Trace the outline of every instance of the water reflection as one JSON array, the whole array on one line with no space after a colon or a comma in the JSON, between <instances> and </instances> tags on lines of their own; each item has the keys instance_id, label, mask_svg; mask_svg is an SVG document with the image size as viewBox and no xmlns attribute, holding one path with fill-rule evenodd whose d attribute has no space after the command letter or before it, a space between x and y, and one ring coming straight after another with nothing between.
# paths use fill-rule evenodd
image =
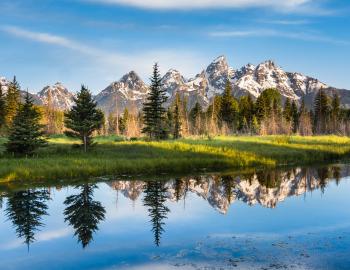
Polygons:
<instances>
[{"instance_id":1,"label":"water reflection","mask_svg":"<svg viewBox=\"0 0 350 270\"><path fill-rule=\"evenodd\" d=\"M226 214L229 210L230 206L237 201L241 201L249 205L259 204L265 207L272 208L276 207L278 203L284 201L287 197L299 195L319 188L324 193L329 182L334 181L338 184L343 177L350 175L349 166L332 166L316 168L295 168L287 170L269 170L253 172L242 174L222 174L204 175L193 177L181 177L169 179L165 181L156 180L152 181L145 181L135 180L129 181L119 180L106 182L110 188L117 191L134 202L140 199L147 212L153 233L155 246L159 246L166 227L165 221L170 213L169 203L182 202L185 206L187 195L194 194L207 201L209 205L222 214ZM27 189L22 191L10 192L0 192L0 207L5 197L6 205L5 214L12 223L18 238L24 239L24 243L28 246L35 241L35 232L44 226L42 219L48 212L49 191L45 189ZM93 235L98 232L100 223L106 218L106 208L93 196L99 185L86 183L74 187L72 191L73 195L69 195L65 198L63 214L65 222L74 229L74 235L84 248L90 244L93 239Z\"/></svg>"},{"instance_id":2,"label":"water reflection","mask_svg":"<svg viewBox=\"0 0 350 270\"><path fill-rule=\"evenodd\" d=\"M86 184L78 186L74 187L81 192L79 194L68 196L64 202L65 205L67 206L64 211L65 221L69 223L73 227L75 231L74 235L78 237L78 243L79 241L84 249L90 242L93 238L93 233L98 230L98 225L105 217L105 209L100 202L93 200L94 190L97 189L97 186L93 184Z\"/></svg>"},{"instance_id":3,"label":"water reflection","mask_svg":"<svg viewBox=\"0 0 350 270\"><path fill-rule=\"evenodd\" d=\"M49 199L49 192L46 190L41 190L27 189L27 190L16 192L12 194L8 197L6 210L5 210L7 218L11 221L16 232L18 238L24 238L24 242L28 247L29 251L29 245L35 241L35 233L41 227L45 225L41 222L44 215L48 215L47 211L48 207L46 203Z\"/></svg>"},{"instance_id":4,"label":"water reflection","mask_svg":"<svg viewBox=\"0 0 350 270\"><path fill-rule=\"evenodd\" d=\"M157 246L160 246L160 241L161 235L164 230L163 226L165 225L163 220L167 218L167 214L170 210L165 204L167 197L166 195L167 189L164 182L160 181L150 181L145 184L146 187L144 191L145 195L143 200L144 204L148 209L148 212L151 219L152 229L153 234L154 232L154 241Z\"/></svg>"}]
</instances>

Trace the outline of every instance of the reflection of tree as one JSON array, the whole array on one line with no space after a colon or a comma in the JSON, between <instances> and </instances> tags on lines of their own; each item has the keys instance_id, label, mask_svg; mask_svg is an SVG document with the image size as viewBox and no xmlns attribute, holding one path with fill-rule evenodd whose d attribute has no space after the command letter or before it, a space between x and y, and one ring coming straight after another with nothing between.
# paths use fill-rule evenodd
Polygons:
<instances>
[{"instance_id":1,"label":"reflection of tree","mask_svg":"<svg viewBox=\"0 0 350 270\"><path fill-rule=\"evenodd\" d=\"M258 180L260 184L268 188L272 188L279 187L281 183L281 172L278 170L266 170L264 171L258 171L256 174Z\"/></svg>"},{"instance_id":2,"label":"reflection of tree","mask_svg":"<svg viewBox=\"0 0 350 270\"><path fill-rule=\"evenodd\" d=\"M235 185L233 176L227 175L223 175L221 179L225 194L225 196L227 199L229 203L231 203L233 195L233 189Z\"/></svg>"},{"instance_id":3,"label":"reflection of tree","mask_svg":"<svg viewBox=\"0 0 350 270\"><path fill-rule=\"evenodd\" d=\"M167 213L170 211L168 207L165 206L167 189L165 187L164 183L160 181L149 181L146 185L144 200L144 205L148 207L149 216L151 217L152 229L153 234L154 232L154 240L156 245L159 246L160 242L161 235L164 230L162 226L166 224L162 221L167 217Z\"/></svg>"},{"instance_id":4,"label":"reflection of tree","mask_svg":"<svg viewBox=\"0 0 350 270\"><path fill-rule=\"evenodd\" d=\"M43 224L41 221L43 215L48 215L47 211L48 207L45 202L49 199L49 194L47 190L38 190L28 189L28 190L16 192L8 197L7 204L6 214L9 220L11 220L13 224L16 229L17 236L22 239L22 236L29 249L29 244L35 241L35 231L38 231Z\"/></svg>"},{"instance_id":5,"label":"reflection of tree","mask_svg":"<svg viewBox=\"0 0 350 270\"><path fill-rule=\"evenodd\" d=\"M341 168L338 166L334 166L331 168L333 173L333 178L335 179L336 183L336 185L340 185L339 184L341 177Z\"/></svg>"},{"instance_id":6,"label":"reflection of tree","mask_svg":"<svg viewBox=\"0 0 350 270\"><path fill-rule=\"evenodd\" d=\"M78 241L82 243L83 249L87 246L93 238L92 234L98 230L98 223L105 218L105 208L97 201L93 201L93 194L94 190L98 186L89 184L85 184L83 185L75 187L81 190L80 194L68 196L64 202L67 207L64 211L65 221L72 225L75 230L75 236L78 236Z\"/></svg>"},{"instance_id":7,"label":"reflection of tree","mask_svg":"<svg viewBox=\"0 0 350 270\"><path fill-rule=\"evenodd\" d=\"M319 178L319 184L322 192L323 194L327 185L327 180L328 180L330 176L330 172L328 167L324 167L317 169L317 173Z\"/></svg>"}]
</instances>

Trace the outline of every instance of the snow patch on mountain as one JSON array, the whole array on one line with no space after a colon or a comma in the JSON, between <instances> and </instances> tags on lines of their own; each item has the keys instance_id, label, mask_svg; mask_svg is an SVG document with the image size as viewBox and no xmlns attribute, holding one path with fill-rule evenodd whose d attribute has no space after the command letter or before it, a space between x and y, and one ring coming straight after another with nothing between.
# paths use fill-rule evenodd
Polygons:
<instances>
[{"instance_id":1,"label":"snow patch on mountain","mask_svg":"<svg viewBox=\"0 0 350 270\"><path fill-rule=\"evenodd\" d=\"M42 102L42 104L48 106L52 106L52 108L59 110L68 110L73 106L74 102L74 96L62 83L58 82L53 85L44 87L37 95Z\"/></svg>"}]
</instances>

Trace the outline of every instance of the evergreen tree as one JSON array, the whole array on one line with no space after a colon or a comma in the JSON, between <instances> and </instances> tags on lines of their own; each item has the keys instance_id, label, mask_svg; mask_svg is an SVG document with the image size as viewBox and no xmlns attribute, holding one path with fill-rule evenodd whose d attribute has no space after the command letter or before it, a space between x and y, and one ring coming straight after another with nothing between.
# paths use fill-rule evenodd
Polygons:
<instances>
[{"instance_id":1,"label":"evergreen tree","mask_svg":"<svg viewBox=\"0 0 350 270\"><path fill-rule=\"evenodd\" d=\"M46 145L46 140L42 137L44 136L43 127L40 123L41 116L37 109L35 108L31 99L27 91L24 104L20 106L19 110L13 120L13 123L9 131L8 141L6 145L6 149L8 153L19 155L32 155L38 148Z\"/></svg>"},{"instance_id":2,"label":"evergreen tree","mask_svg":"<svg viewBox=\"0 0 350 270\"><path fill-rule=\"evenodd\" d=\"M84 151L86 152L88 147L92 145L93 142L92 138L93 132L99 130L102 126L104 122L104 116L102 111L97 108L97 103L93 99L91 94L89 90L83 86L82 86L81 90L74 99L75 104L70 111L65 114L65 125L69 130L65 132L66 135L72 137L80 138L82 142L84 147Z\"/></svg>"},{"instance_id":3,"label":"evergreen tree","mask_svg":"<svg viewBox=\"0 0 350 270\"><path fill-rule=\"evenodd\" d=\"M47 190L41 190L27 189L29 190L20 191L16 192L8 197L7 203L7 207L5 211L7 217L13 224L16 229L17 236L20 238L24 238L24 243L28 246L35 241L35 232L39 230L39 228L43 226L42 220L42 216L48 215L47 211L48 207L46 203L49 199L49 194Z\"/></svg>"},{"instance_id":4,"label":"evergreen tree","mask_svg":"<svg viewBox=\"0 0 350 270\"><path fill-rule=\"evenodd\" d=\"M151 80L150 92L145 103L143 105L143 122L144 126L141 133L147 134L150 139L154 139L159 140L165 137L166 133L165 125L166 115L166 110L164 107L164 103L167 101L166 90L162 89L161 82L161 78L158 66L157 62L153 68L153 74Z\"/></svg>"},{"instance_id":5,"label":"evergreen tree","mask_svg":"<svg viewBox=\"0 0 350 270\"><path fill-rule=\"evenodd\" d=\"M239 130L243 131L245 133L249 131L250 133L252 130L252 122L254 114L254 103L250 94L246 96L244 96L239 99Z\"/></svg>"},{"instance_id":6,"label":"evergreen tree","mask_svg":"<svg viewBox=\"0 0 350 270\"><path fill-rule=\"evenodd\" d=\"M189 114L189 117L191 125L193 130L192 129L192 134L198 134L200 130L200 122L202 113L202 109L201 105L197 102L196 102L195 106L192 108Z\"/></svg>"},{"instance_id":7,"label":"evergreen tree","mask_svg":"<svg viewBox=\"0 0 350 270\"><path fill-rule=\"evenodd\" d=\"M167 190L164 184L164 182L160 181L148 181L146 185L144 200L144 205L148 207L148 212L151 219L152 227L152 231L154 234L154 241L157 246L161 245L160 244L161 235L164 231L163 225L165 224L163 220L167 218L167 215L170 210L165 204L167 196L166 197Z\"/></svg>"},{"instance_id":8,"label":"evergreen tree","mask_svg":"<svg viewBox=\"0 0 350 270\"><path fill-rule=\"evenodd\" d=\"M126 132L128 127L127 128L129 119L130 115L129 117L129 112L127 108L125 108L123 114L123 116L119 118L119 123L118 128L119 126L119 131L120 133L125 135Z\"/></svg>"},{"instance_id":9,"label":"evergreen tree","mask_svg":"<svg viewBox=\"0 0 350 270\"><path fill-rule=\"evenodd\" d=\"M17 113L18 109L20 106L20 87L16 79L16 76L14 76L13 81L9 83L8 88L7 94L5 100L6 107L5 114L5 124L9 129L12 125L13 120Z\"/></svg>"},{"instance_id":10,"label":"evergreen tree","mask_svg":"<svg viewBox=\"0 0 350 270\"><path fill-rule=\"evenodd\" d=\"M227 81L226 84L225 90L222 97L221 98L221 104L219 113L219 117L221 121L221 123L225 123L228 127L228 128L232 130L233 128L237 127L237 122L236 124L238 113L238 104L236 100L232 95L232 89L231 85L229 81Z\"/></svg>"},{"instance_id":11,"label":"evergreen tree","mask_svg":"<svg viewBox=\"0 0 350 270\"><path fill-rule=\"evenodd\" d=\"M289 98L287 98L284 105L283 114L285 120L289 123L292 121L292 107L291 102Z\"/></svg>"},{"instance_id":12,"label":"evergreen tree","mask_svg":"<svg viewBox=\"0 0 350 270\"><path fill-rule=\"evenodd\" d=\"M314 122L315 132L321 134L327 133L330 113L330 102L328 97L325 93L323 89L320 89L318 93L316 95L314 103Z\"/></svg>"},{"instance_id":13,"label":"evergreen tree","mask_svg":"<svg viewBox=\"0 0 350 270\"><path fill-rule=\"evenodd\" d=\"M64 211L65 218L65 222L67 222L73 227L75 231L74 235L78 237L78 242L82 242L81 243L84 249L93 239L93 233L98 231L98 223L105 218L105 209L100 202L93 200L93 193L97 186L90 184L84 184L75 188L80 189L80 193L76 195L72 195L66 198L64 203L67 207Z\"/></svg>"},{"instance_id":14,"label":"evergreen tree","mask_svg":"<svg viewBox=\"0 0 350 270\"><path fill-rule=\"evenodd\" d=\"M6 117L5 119L6 113L6 108L5 95L3 94L1 82L0 84L0 134L1 134L5 126L6 121L5 123Z\"/></svg>"},{"instance_id":15,"label":"evergreen tree","mask_svg":"<svg viewBox=\"0 0 350 270\"><path fill-rule=\"evenodd\" d=\"M177 92L175 99L174 109L173 118L173 138L176 139L180 138L181 134L181 124L182 126L181 119L180 104L181 102L179 94Z\"/></svg>"},{"instance_id":16,"label":"evergreen tree","mask_svg":"<svg viewBox=\"0 0 350 270\"><path fill-rule=\"evenodd\" d=\"M331 124L331 128L333 133L338 133L340 129L340 124L341 118L340 111L341 113L340 105L340 101L339 96L335 93L333 96L331 104L331 110L330 115L331 113L331 120L330 118Z\"/></svg>"},{"instance_id":17,"label":"evergreen tree","mask_svg":"<svg viewBox=\"0 0 350 270\"><path fill-rule=\"evenodd\" d=\"M291 105L291 110L292 122L293 126L292 124L292 129L293 133L296 133L299 125L299 117L298 108L296 103L293 99L293 101Z\"/></svg>"}]
</instances>

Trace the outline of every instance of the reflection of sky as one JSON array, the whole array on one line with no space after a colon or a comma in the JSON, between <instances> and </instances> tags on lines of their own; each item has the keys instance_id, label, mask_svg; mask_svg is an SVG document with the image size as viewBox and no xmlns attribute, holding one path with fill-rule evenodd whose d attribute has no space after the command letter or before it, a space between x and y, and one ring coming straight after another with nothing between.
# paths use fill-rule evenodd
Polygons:
<instances>
[{"instance_id":1,"label":"reflection of sky","mask_svg":"<svg viewBox=\"0 0 350 270\"><path fill-rule=\"evenodd\" d=\"M350 214L349 201L350 181L343 179L337 187L334 183L330 183L323 194L318 190L296 197L289 197L272 210L258 205L250 206L242 202L234 202L226 215L220 214L203 199L194 194L188 194L185 202L166 202L171 211L165 221L165 228L159 249L154 246L149 218L140 198L134 203L119 193L117 200L117 192L105 184L99 184L99 189L95 191L94 199L100 201L106 209L106 219L99 224L99 230L90 244L84 251L73 235L73 229L65 224L63 214L64 207L63 202L68 195L75 193L71 188L51 191L52 200L48 202L50 216L44 218L45 227L36 234L36 242L31 245L29 252L21 239L17 239L11 224L4 215L5 201L1 213L0 236L0 253L1 269L21 269L24 264L30 269L120 269L121 267L133 269L185 269L190 267L189 262L194 262L199 265L220 259L227 261L230 256L260 256L264 259L264 252L254 252L256 248L281 257L284 253L280 250L271 250L272 242L287 241L297 249L296 256L301 256L303 248L311 252L315 248L314 256L322 255L324 259L331 253L338 254L335 260L342 260L343 265L350 266L350 262L343 254L350 251L350 239L342 238L344 233L350 231ZM313 246L314 243L324 243L323 248ZM248 264L252 261L246 260L241 265ZM310 254L311 258L305 257L310 263L313 258ZM309 241L303 241L299 239L309 239ZM178 267L173 266L179 261ZM289 256L295 256L289 252Z\"/></svg>"}]
</instances>

